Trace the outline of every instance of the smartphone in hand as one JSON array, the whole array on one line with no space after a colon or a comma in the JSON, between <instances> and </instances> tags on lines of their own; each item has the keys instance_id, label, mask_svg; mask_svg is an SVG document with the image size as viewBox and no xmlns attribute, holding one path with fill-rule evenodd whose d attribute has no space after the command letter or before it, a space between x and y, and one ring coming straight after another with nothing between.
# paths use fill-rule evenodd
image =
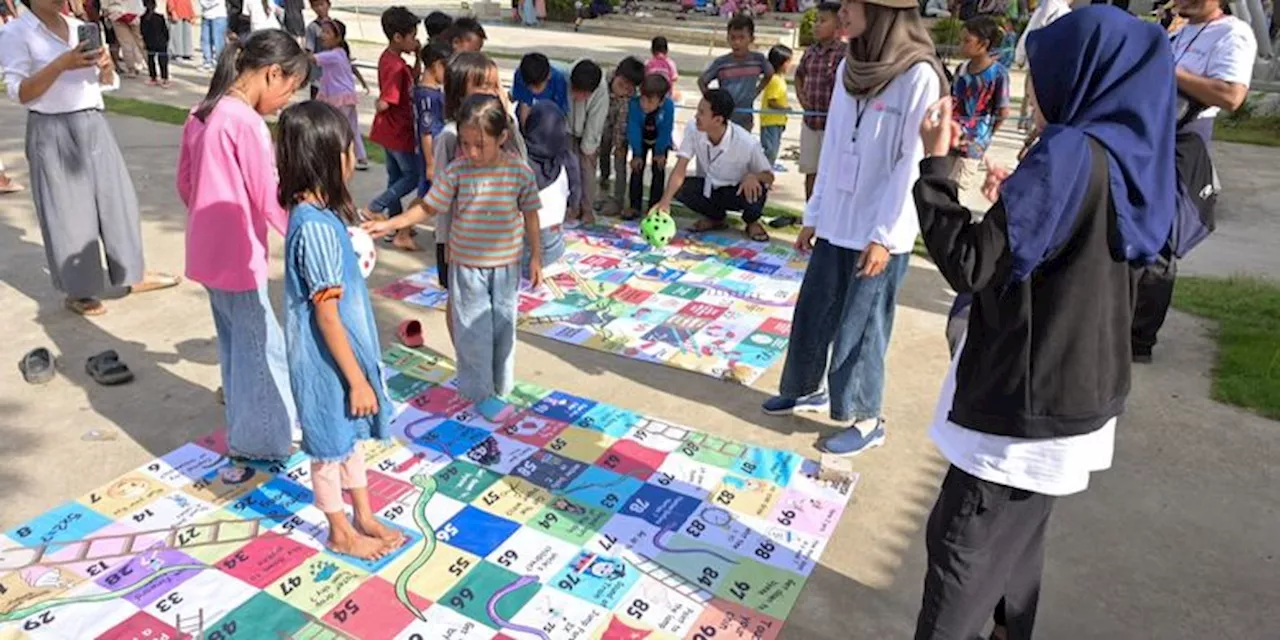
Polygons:
<instances>
[{"instance_id":1,"label":"smartphone in hand","mask_svg":"<svg viewBox=\"0 0 1280 640\"><path fill-rule=\"evenodd\" d=\"M99 25L94 23L85 23L78 26L77 32L79 43L79 50L86 53L97 51L102 48L103 44L101 29Z\"/></svg>"}]
</instances>

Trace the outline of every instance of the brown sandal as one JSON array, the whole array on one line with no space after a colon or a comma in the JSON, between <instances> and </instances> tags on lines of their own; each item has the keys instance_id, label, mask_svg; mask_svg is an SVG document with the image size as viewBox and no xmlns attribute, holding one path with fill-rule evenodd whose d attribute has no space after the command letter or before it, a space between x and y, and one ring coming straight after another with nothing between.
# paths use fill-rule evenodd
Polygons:
<instances>
[{"instance_id":1,"label":"brown sandal","mask_svg":"<svg viewBox=\"0 0 1280 640\"><path fill-rule=\"evenodd\" d=\"M81 316L99 316L107 313L107 308L100 300L92 298L79 299L67 298L64 303L67 309Z\"/></svg>"},{"instance_id":2,"label":"brown sandal","mask_svg":"<svg viewBox=\"0 0 1280 640\"><path fill-rule=\"evenodd\" d=\"M136 294L145 293L175 287L183 281L180 277L162 273L147 273L141 282L130 287L130 294Z\"/></svg>"},{"instance_id":3,"label":"brown sandal","mask_svg":"<svg viewBox=\"0 0 1280 640\"><path fill-rule=\"evenodd\" d=\"M746 225L744 232L747 238L755 242L767 242L771 239L768 233L759 222L753 222Z\"/></svg>"}]
</instances>

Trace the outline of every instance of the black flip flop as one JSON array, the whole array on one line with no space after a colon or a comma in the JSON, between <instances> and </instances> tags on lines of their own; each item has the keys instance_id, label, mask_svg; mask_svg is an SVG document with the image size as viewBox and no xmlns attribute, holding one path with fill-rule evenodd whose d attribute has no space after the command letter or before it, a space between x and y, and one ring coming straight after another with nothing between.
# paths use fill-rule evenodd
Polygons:
<instances>
[{"instance_id":1,"label":"black flip flop","mask_svg":"<svg viewBox=\"0 0 1280 640\"><path fill-rule=\"evenodd\" d=\"M26 382L33 385L47 384L54 376L54 359L51 353L47 348L39 347L27 353L20 361L18 366Z\"/></svg>"},{"instance_id":2,"label":"black flip flop","mask_svg":"<svg viewBox=\"0 0 1280 640\"><path fill-rule=\"evenodd\" d=\"M134 375L124 363L120 361L117 353L113 350L108 350L89 358L86 363L86 371L95 382L105 386L112 386L124 384L133 380Z\"/></svg>"},{"instance_id":3,"label":"black flip flop","mask_svg":"<svg viewBox=\"0 0 1280 640\"><path fill-rule=\"evenodd\" d=\"M779 229L789 227L795 225L797 221L796 217L788 215L782 215L776 217L767 223L769 227Z\"/></svg>"}]
</instances>

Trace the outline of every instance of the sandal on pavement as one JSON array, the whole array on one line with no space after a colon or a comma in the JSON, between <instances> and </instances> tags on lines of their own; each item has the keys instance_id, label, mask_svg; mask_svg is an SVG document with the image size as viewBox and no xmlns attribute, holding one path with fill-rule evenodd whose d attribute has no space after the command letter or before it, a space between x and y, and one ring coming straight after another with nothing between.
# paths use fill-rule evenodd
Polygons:
<instances>
[{"instance_id":1,"label":"sandal on pavement","mask_svg":"<svg viewBox=\"0 0 1280 640\"><path fill-rule=\"evenodd\" d=\"M424 343L423 330L421 323L415 319L411 319L401 322L397 329L397 335L400 341L405 347L416 348L422 347Z\"/></svg>"},{"instance_id":2,"label":"sandal on pavement","mask_svg":"<svg viewBox=\"0 0 1280 640\"><path fill-rule=\"evenodd\" d=\"M767 232L759 222L753 222L746 225L744 233L749 239L755 242L768 242L770 238Z\"/></svg>"},{"instance_id":3,"label":"sandal on pavement","mask_svg":"<svg viewBox=\"0 0 1280 640\"><path fill-rule=\"evenodd\" d=\"M19 363L19 368L26 382L33 385L47 384L54 376L54 359L51 353L47 348L39 347L26 354Z\"/></svg>"},{"instance_id":4,"label":"sandal on pavement","mask_svg":"<svg viewBox=\"0 0 1280 640\"><path fill-rule=\"evenodd\" d=\"M724 230L729 228L728 222L724 220L715 220L708 218L701 218L690 228L691 232L700 233Z\"/></svg>"},{"instance_id":5,"label":"sandal on pavement","mask_svg":"<svg viewBox=\"0 0 1280 640\"><path fill-rule=\"evenodd\" d=\"M147 273L141 282L130 287L130 294L136 294L150 292L175 287L183 281L180 277L162 273Z\"/></svg>"},{"instance_id":6,"label":"sandal on pavement","mask_svg":"<svg viewBox=\"0 0 1280 640\"><path fill-rule=\"evenodd\" d=\"M108 350L89 358L86 363L86 372L96 382L105 386L112 386L124 384L133 380L134 375L124 363L120 361L117 353L113 350Z\"/></svg>"},{"instance_id":7,"label":"sandal on pavement","mask_svg":"<svg viewBox=\"0 0 1280 640\"><path fill-rule=\"evenodd\" d=\"M24 186L11 180L7 180L2 184L0 184L0 195L6 195L21 192L25 190Z\"/></svg>"},{"instance_id":8,"label":"sandal on pavement","mask_svg":"<svg viewBox=\"0 0 1280 640\"><path fill-rule=\"evenodd\" d=\"M93 298L87 298L79 299L67 298L64 303L67 309L81 316L99 316L105 314L107 310L106 306L100 300Z\"/></svg>"}]
</instances>

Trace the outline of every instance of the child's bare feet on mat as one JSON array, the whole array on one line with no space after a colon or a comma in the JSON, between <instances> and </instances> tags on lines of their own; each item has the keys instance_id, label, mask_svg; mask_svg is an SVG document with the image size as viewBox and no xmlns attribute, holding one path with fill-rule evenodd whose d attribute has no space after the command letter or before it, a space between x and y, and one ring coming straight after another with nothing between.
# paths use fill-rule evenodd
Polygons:
<instances>
[{"instance_id":1,"label":"child's bare feet on mat","mask_svg":"<svg viewBox=\"0 0 1280 640\"><path fill-rule=\"evenodd\" d=\"M335 552L367 560L377 560L390 551L385 541L377 537L362 534L351 527L345 529L331 528L327 546Z\"/></svg>"},{"instance_id":2,"label":"child's bare feet on mat","mask_svg":"<svg viewBox=\"0 0 1280 640\"><path fill-rule=\"evenodd\" d=\"M355 523L356 530L362 534L376 539L383 543L388 551L395 549L402 545L404 540L402 533L383 524L373 516L367 519L357 519Z\"/></svg>"}]
</instances>

